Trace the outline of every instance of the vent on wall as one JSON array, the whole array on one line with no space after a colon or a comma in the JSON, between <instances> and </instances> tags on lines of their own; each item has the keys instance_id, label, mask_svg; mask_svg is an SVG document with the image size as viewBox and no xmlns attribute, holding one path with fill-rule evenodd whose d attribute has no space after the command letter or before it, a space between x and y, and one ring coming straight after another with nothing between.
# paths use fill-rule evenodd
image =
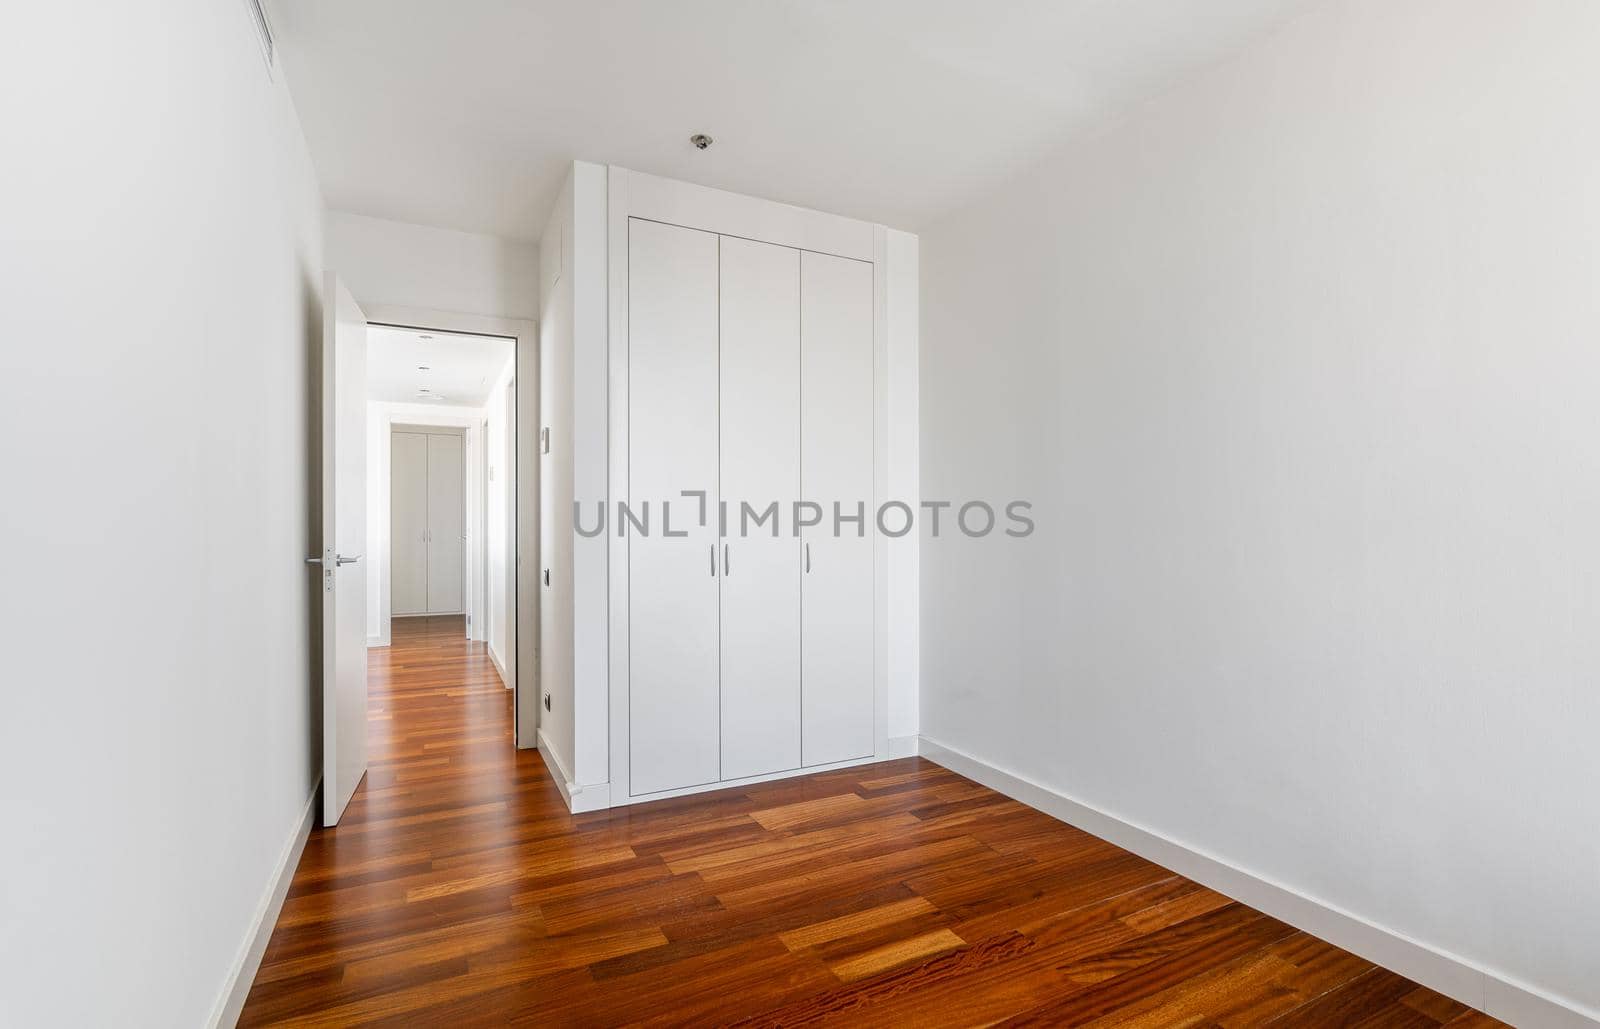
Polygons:
<instances>
[{"instance_id":1,"label":"vent on wall","mask_svg":"<svg viewBox=\"0 0 1600 1029\"><path fill-rule=\"evenodd\" d=\"M263 0L244 0L257 34L269 71L273 68L275 58L275 44L269 22L263 4Z\"/></svg>"}]
</instances>

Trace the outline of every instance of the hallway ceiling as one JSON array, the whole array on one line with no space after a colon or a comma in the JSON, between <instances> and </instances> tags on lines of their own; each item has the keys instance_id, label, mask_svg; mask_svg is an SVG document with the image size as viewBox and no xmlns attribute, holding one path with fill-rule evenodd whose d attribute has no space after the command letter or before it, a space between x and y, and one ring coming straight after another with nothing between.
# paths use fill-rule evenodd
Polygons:
<instances>
[{"instance_id":1,"label":"hallway ceiling","mask_svg":"<svg viewBox=\"0 0 1600 1029\"><path fill-rule=\"evenodd\" d=\"M1072 131L1172 85L1182 75L1235 50L1317 0L464 0L268 0L282 60L329 207L378 217L529 239L536 238L572 158L611 163L915 230ZM716 139L704 153L687 143L699 131Z\"/></svg>"},{"instance_id":2,"label":"hallway ceiling","mask_svg":"<svg viewBox=\"0 0 1600 1029\"><path fill-rule=\"evenodd\" d=\"M369 400L413 403L431 402L457 406L480 407L487 401L492 387L512 358L512 343L509 339L378 325L368 326L367 371L367 393ZM427 396L418 394L426 387Z\"/></svg>"}]
</instances>

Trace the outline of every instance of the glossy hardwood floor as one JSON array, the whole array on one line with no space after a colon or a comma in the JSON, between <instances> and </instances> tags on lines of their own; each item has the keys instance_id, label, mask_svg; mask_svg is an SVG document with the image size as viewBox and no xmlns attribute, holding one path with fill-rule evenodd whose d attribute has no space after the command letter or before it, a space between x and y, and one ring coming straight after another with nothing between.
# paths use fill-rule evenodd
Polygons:
<instances>
[{"instance_id":1,"label":"glossy hardwood floor","mask_svg":"<svg viewBox=\"0 0 1600 1029\"><path fill-rule=\"evenodd\" d=\"M313 833L243 1014L241 1025L613 1025L629 1023L783 1025L1020 1025L1477 1027L1498 1022L918 758L576 817L568 815L537 754L512 749L510 701L480 644L465 643L460 619L396 620L393 647L370 652L371 767L339 827Z\"/></svg>"}]
</instances>

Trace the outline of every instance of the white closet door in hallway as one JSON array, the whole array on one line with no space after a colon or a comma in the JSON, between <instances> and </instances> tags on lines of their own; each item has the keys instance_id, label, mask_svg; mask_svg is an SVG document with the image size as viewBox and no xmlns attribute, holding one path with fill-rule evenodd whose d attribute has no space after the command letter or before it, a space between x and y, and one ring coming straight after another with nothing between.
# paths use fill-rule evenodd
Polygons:
<instances>
[{"instance_id":1,"label":"white closet door in hallway","mask_svg":"<svg viewBox=\"0 0 1600 1029\"><path fill-rule=\"evenodd\" d=\"M465 542L464 438L460 433L396 430L391 436L391 603L394 616L462 613Z\"/></svg>"},{"instance_id":2,"label":"white closet door in hallway","mask_svg":"<svg viewBox=\"0 0 1600 1029\"><path fill-rule=\"evenodd\" d=\"M428 437L420 433L394 432L391 438L391 611L394 615L427 613L427 509L428 505L427 448Z\"/></svg>"},{"instance_id":3,"label":"white closet door in hallway","mask_svg":"<svg viewBox=\"0 0 1600 1029\"><path fill-rule=\"evenodd\" d=\"M430 435L428 439L428 528L427 609L430 613L454 613L463 611L463 577L465 534L463 437L459 435Z\"/></svg>"}]
</instances>

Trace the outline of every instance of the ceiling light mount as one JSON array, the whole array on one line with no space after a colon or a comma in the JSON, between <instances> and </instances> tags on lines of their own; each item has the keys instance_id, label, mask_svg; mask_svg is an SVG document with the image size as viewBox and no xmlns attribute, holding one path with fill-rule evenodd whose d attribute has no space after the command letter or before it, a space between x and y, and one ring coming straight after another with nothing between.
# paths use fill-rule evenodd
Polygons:
<instances>
[{"instance_id":1,"label":"ceiling light mount","mask_svg":"<svg viewBox=\"0 0 1600 1029\"><path fill-rule=\"evenodd\" d=\"M702 133L693 134L688 141L697 149L703 151L708 149L714 141L709 135Z\"/></svg>"}]
</instances>

